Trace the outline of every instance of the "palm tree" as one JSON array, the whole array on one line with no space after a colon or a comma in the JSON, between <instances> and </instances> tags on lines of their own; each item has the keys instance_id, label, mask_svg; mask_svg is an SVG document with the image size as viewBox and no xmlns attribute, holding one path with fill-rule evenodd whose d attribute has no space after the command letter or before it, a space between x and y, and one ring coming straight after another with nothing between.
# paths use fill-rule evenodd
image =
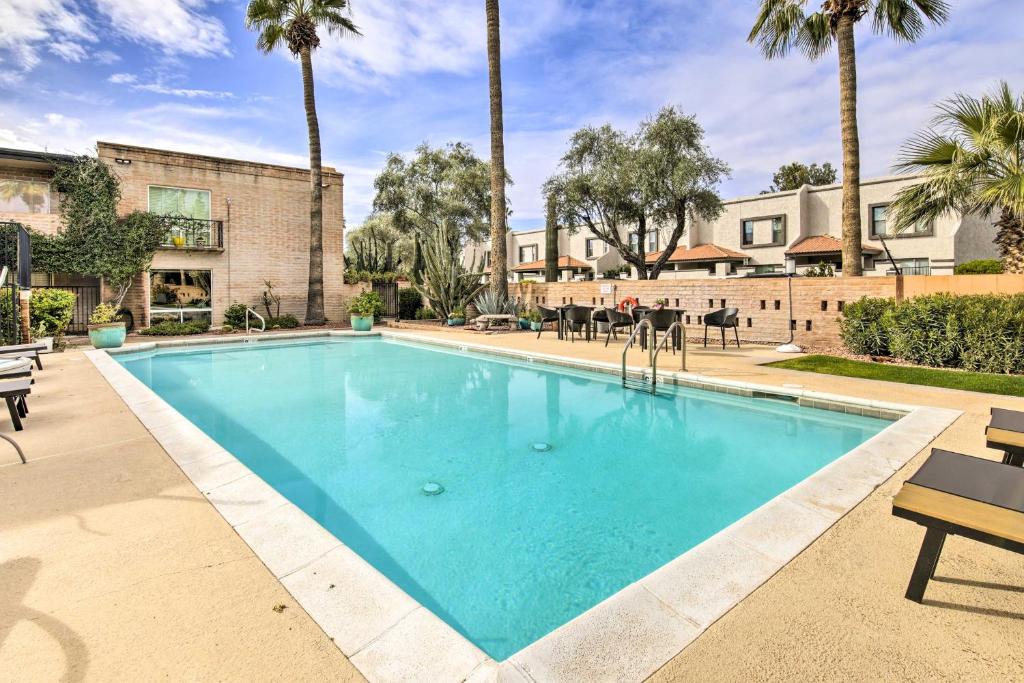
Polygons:
<instances>
[{"instance_id":1,"label":"palm tree","mask_svg":"<svg viewBox=\"0 0 1024 683\"><path fill-rule=\"evenodd\" d=\"M767 59L782 57L795 48L812 60L818 60L836 45L839 59L840 113L843 152L842 257L844 276L859 276L863 274L860 199L860 157L857 115L857 90L855 25L867 15L872 14L872 30L878 34L888 34L897 41L914 42L926 31L926 19L937 25L943 23L949 16L949 4L943 0L823 0L820 11L805 13L807 0L761 0L760 12L748 37L749 42L756 42Z\"/></svg>"},{"instance_id":2,"label":"palm tree","mask_svg":"<svg viewBox=\"0 0 1024 683\"><path fill-rule=\"evenodd\" d=\"M491 218L490 231L491 253L491 272L490 283L491 291L505 298L508 294L507 277L507 266L506 225L507 209L505 191L506 179L504 157L502 89L501 78L499 0L485 0L489 81L491 145L490 173L491 177Z\"/></svg>"},{"instance_id":3,"label":"palm tree","mask_svg":"<svg viewBox=\"0 0 1024 683\"><path fill-rule=\"evenodd\" d=\"M902 190L890 207L894 229L898 232L923 221L931 221L948 212L968 213L975 212L999 218L994 222L998 244L1006 273L1024 273L1024 93L1016 96L1004 81L994 92L977 99L960 93L939 104L931 127L917 134L903 145L896 168L903 172L922 174L924 181Z\"/></svg>"},{"instance_id":4,"label":"palm tree","mask_svg":"<svg viewBox=\"0 0 1024 683\"><path fill-rule=\"evenodd\" d=\"M316 29L323 26L329 34L344 35L359 35L359 31L351 19L349 0L249 0L245 22L248 29L259 33L256 45L263 53L270 53L284 44L300 60L309 143L311 193L310 216L310 259L305 324L321 324L325 323L323 284L323 217L321 147L319 128L315 104L314 85L311 54L321 43Z\"/></svg>"}]
</instances>

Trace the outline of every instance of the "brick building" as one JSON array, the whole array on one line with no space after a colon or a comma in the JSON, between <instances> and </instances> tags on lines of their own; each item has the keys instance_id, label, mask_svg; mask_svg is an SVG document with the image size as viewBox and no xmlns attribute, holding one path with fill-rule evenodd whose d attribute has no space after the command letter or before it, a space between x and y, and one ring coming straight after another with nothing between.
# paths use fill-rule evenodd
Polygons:
<instances>
[{"instance_id":1,"label":"brick building","mask_svg":"<svg viewBox=\"0 0 1024 683\"><path fill-rule=\"evenodd\" d=\"M98 156L113 169L122 182L121 213L144 210L168 216L172 227L147 273L141 274L124 301L140 327L160 319L222 321L224 309L233 302L256 306L268 280L282 299L281 313L292 313L301 320L305 313L309 255L309 171L304 169L104 142L97 143ZM15 221L50 235L60 230L59 199L48 183L55 163L68 159L60 155L16 150L0 150L0 221ZM326 166L324 170L324 272L325 312L329 320L344 318L343 175ZM94 280L71 274L33 273L34 285L77 286L83 294L96 287L96 301L109 295Z\"/></svg>"}]
</instances>

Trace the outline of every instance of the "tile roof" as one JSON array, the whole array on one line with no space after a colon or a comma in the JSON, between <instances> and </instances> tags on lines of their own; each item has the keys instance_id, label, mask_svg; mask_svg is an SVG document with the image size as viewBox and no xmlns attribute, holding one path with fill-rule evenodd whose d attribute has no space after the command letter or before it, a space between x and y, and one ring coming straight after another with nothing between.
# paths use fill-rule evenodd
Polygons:
<instances>
[{"instance_id":1,"label":"tile roof","mask_svg":"<svg viewBox=\"0 0 1024 683\"><path fill-rule=\"evenodd\" d=\"M842 249L842 241L835 237L828 235L818 235L804 238L785 252L788 255L807 255L840 253ZM880 249L867 245L862 245L863 253L876 254L882 253Z\"/></svg>"},{"instance_id":2,"label":"tile roof","mask_svg":"<svg viewBox=\"0 0 1024 683\"><path fill-rule=\"evenodd\" d=\"M592 270L592 267L586 263L570 256L560 256L558 260L558 269L563 270L567 269ZM533 262L522 264L512 269L514 271L541 271L545 269L545 260L539 260Z\"/></svg>"},{"instance_id":3,"label":"tile roof","mask_svg":"<svg viewBox=\"0 0 1024 683\"><path fill-rule=\"evenodd\" d=\"M747 255L713 244L701 244L691 248L677 247L668 258L667 262L690 261L720 261L743 260L748 259ZM651 263L656 262L662 252L654 252L646 256L646 262Z\"/></svg>"}]
</instances>

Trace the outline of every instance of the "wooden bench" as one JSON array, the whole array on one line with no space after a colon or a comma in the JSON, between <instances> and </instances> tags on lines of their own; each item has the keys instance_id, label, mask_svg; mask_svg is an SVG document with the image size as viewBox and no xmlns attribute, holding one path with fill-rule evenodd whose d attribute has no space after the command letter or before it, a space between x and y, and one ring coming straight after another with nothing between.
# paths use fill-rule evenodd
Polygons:
<instances>
[{"instance_id":1,"label":"wooden bench","mask_svg":"<svg viewBox=\"0 0 1024 683\"><path fill-rule=\"evenodd\" d=\"M906 481L894 500L892 514L916 522L927 529L905 596L909 601L922 602L929 580L933 578L947 534L958 535L1024 555L1024 469L998 462L934 448L931 454L915 475Z\"/></svg>"},{"instance_id":2,"label":"wooden bench","mask_svg":"<svg viewBox=\"0 0 1024 683\"><path fill-rule=\"evenodd\" d=\"M477 329L483 331L489 330L493 324L497 323L501 324L505 324L512 327L518 324L518 317L510 314L488 314L479 316L473 321Z\"/></svg>"}]
</instances>

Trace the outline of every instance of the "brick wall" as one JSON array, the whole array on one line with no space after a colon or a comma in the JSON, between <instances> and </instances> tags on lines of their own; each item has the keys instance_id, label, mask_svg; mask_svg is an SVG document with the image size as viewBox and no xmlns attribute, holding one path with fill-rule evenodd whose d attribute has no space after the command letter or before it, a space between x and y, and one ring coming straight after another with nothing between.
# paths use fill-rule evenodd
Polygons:
<instances>
[{"instance_id":1,"label":"brick wall","mask_svg":"<svg viewBox=\"0 0 1024 683\"><path fill-rule=\"evenodd\" d=\"M510 295L522 297L531 304L560 305L564 303L613 306L627 296L634 296L644 305L652 305L657 298L668 298L669 306L687 309L689 337L703 335L702 316L714 310L729 307L739 308L740 340L777 343L788 341L791 325L797 343L810 348L839 345L837 321L843 304L865 297L895 296L896 277L852 278L793 278L792 283L793 315L789 313L789 281L785 278L765 278L709 280L658 280L652 281L612 280L571 283L540 283L510 286ZM601 286L612 286L613 293L601 293Z\"/></svg>"},{"instance_id":2,"label":"brick wall","mask_svg":"<svg viewBox=\"0 0 1024 683\"><path fill-rule=\"evenodd\" d=\"M224 249L191 250L159 249L154 259L152 269L210 270L214 326L221 323L224 309L234 301L253 306L259 303L265 280L271 280L275 292L282 297L281 313L292 313L302 321L305 315L309 257L309 172L302 169L210 157L100 142L98 152L123 181L120 211L147 210L150 184L204 190L211 192L211 219L224 222ZM347 319L343 278L343 176L330 168L324 172L324 269L325 313L330 321ZM144 325L148 316L148 281L128 291L137 324ZM117 163L118 158L132 163Z\"/></svg>"}]
</instances>

